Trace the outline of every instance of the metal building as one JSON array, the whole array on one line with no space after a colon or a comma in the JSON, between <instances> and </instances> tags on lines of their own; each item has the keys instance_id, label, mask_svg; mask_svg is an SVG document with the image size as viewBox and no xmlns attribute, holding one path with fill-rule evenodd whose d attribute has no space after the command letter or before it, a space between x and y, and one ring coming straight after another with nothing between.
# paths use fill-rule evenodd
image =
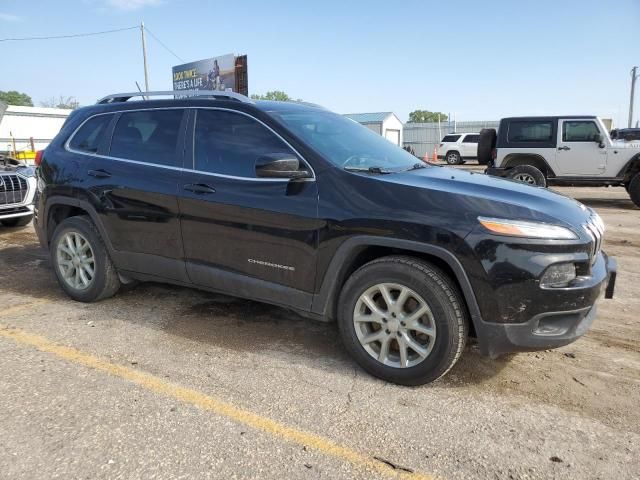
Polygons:
<instances>
[{"instance_id":1,"label":"metal building","mask_svg":"<svg viewBox=\"0 0 640 480\"><path fill-rule=\"evenodd\" d=\"M403 146L407 146L412 148L416 155L422 158L426 154L431 158L434 148L438 146L444 135L451 133L474 133L479 132L484 128L498 128L499 121L464 121L462 122L422 123L408 123L404 124L404 137Z\"/></svg>"},{"instance_id":2,"label":"metal building","mask_svg":"<svg viewBox=\"0 0 640 480\"><path fill-rule=\"evenodd\" d=\"M392 112L377 112L375 113L364 113L346 114L345 116L363 125L382 136L396 145L403 146L403 125L399 118Z\"/></svg>"}]
</instances>

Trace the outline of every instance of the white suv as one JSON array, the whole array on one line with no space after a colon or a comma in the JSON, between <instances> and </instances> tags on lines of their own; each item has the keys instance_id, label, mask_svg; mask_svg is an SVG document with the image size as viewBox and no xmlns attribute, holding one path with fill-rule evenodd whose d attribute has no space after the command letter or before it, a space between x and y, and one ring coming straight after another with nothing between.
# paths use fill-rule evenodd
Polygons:
<instances>
[{"instance_id":1,"label":"white suv","mask_svg":"<svg viewBox=\"0 0 640 480\"><path fill-rule=\"evenodd\" d=\"M462 133L460 134L449 134L444 136L437 150L438 159L443 159L450 165L462 164L465 160L477 159L477 150L479 137L479 133Z\"/></svg>"},{"instance_id":2,"label":"white suv","mask_svg":"<svg viewBox=\"0 0 640 480\"><path fill-rule=\"evenodd\" d=\"M28 224L33 218L34 207L33 202L36 189L35 168L23 165L16 161L6 158L0 158L0 224L7 227L23 226Z\"/></svg>"}]
</instances>

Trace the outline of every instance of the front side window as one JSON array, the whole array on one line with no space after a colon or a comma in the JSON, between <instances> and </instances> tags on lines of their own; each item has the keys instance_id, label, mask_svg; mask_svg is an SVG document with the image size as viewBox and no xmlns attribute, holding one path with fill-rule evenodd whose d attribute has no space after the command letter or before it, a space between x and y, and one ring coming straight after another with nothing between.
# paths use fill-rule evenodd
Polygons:
<instances>
[{"instance_id":1,"label":"front side window","mask_svg":"<svg viewBox=\"0 0 640 480\"><path fill-rule=\"evenodd\" d=\"M466 135L462 143L478 143L479 139L479 135Z\"/></svg>"},{"instance_id":2,"label":"front side window","mask_svg":"<svg viewBox=\"0 0 640 480\"><path fill-rule=\"evenodd\" d=\"M537 143L552 142L552 121L514 121L510 123L508 133L508 143Z\"/></svg>"},{"instance_id":3,"label":"front side window","mask_svg":"<svg viewBox=\"0 0 640 480\"><path fill-rule=\"evenodd\" d=\"M256 161L261 157L286 155L291 156L297 156L287 144L266 127L254 119L242 114L228 111L208 109L197 110L194 135L194 168L199 171L243 177L256 177L255 172Z\"/></svg>"},{"instance_id":4,"label":"front side window","mask_svg":"<svg viewBox=\"0 0 640 480\"><path fill-rule=\"evenodd\" d=\"M122 113L115 127L110 148L110 156L120 158L167 166L177 166L177 145L180 126L183 115L183 110L179 109L159 110L138 111Z\"/></svg>"},{"instance_id":5,"label":"front side window","mask_svg":"<svg viewBox=\"0 0 640 480\"><path fill-rule=\"evenodd\" d=\"M595 142L600 134L600 132L594 121L563 121L563 133L562 138L563 142Z\"/></svg>"},{"instance_id":6,"label":"front side window","mask_svg":"<svg viewBox=\"0 0 640 480\"><path fill-rule=\"evenodd\" d=\"M442 140L441 144L442 143L453 143L457 142L460 137L460 135L446 135Z\"/></svg>"},{"instance_id":7,"label":"front side window","mask_svg":"<svg viewBox=\"0 0 640 480\"><path fill-rule=\"evenodd\" d=\"M108 114L110 115L98 115L85 122L77 131L69 143L70 148L88 153L97 153L102 140L110 122L114 115Z\"/></svg>"}]
</instances>

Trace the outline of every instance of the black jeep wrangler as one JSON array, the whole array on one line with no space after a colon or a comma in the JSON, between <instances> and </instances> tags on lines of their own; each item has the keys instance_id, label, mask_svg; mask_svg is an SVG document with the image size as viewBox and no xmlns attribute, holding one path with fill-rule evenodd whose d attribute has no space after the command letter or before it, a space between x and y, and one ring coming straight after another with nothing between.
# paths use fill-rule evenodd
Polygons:
<instances>
[{"instance_id":1,"label":"black jeep wrangler","mask_svg":"<svg viewBox=\"0 0 640 480\"><path fill-rule=\"evenodd\" d=\"M388 381L411 385L429 382L445 374L462 354L468 336L476 337L483 354L495 356L506 352L552 348L568 344L584 334L595 318L595 302L603 290L613 295L616 263L601 251L604 224L594 211L575 201L546 190L506 180L417 163L415 157L353 121L317 106L286 102L253 101L231 92L183 92L187 98L127 101L138 94L117 94L75 112L43 155L37 173L38 185L35 224L42 245L49 250L55 273L66 294L79 301L92 302L113 296L122 284L138 281L163 281L248 298L283 306L317 320L337 320L346 348L365 370Z\"/></svg>"}]
</instances>

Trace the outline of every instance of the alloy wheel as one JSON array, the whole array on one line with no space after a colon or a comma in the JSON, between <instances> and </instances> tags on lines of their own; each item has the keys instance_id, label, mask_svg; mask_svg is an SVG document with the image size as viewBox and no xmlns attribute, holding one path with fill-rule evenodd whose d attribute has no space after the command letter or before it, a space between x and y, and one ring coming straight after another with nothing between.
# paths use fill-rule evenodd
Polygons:
<instances>
[{"instance_id":1,"label":"alloy wheel","mask_svg":"<svg viewBox=\"0 0 640 480\"><path fill-rule=\"evenodd\" d=\"M59 270L66 284L77 290L85 290L91 286L95 276L95 260L93 251L90 244L84 236L77 232L68 232L61 237L58 243L56 251L56 258Z\"/></svg>"},{"instance_id":2,"label":"alloy wheel","mask_svg":"<svg viewBox=\"0 0 640 480\"><path fill-rule=\"evenodd\" d=\"M531 175L527 173L519 173L514 176L513 179L524 183L532 185L536 185L537 184L535 178Z\"/></svg>"},{"instance_id":3,"label":"alloy wheel","mask_svg":"<svg viewBox=\"0 0 640 480\"><path fill-rule=\"evenodd\" d=\"M417 365L425 360L432 351L436 335L436 325L431 309L425 300L413 290L403 285L392 283L381 283L368 288L357 300L353 315L353 321L357 337L361 345L369 355L385 365L397 368L408 368Z\"/></svg>"}]
</instances>

